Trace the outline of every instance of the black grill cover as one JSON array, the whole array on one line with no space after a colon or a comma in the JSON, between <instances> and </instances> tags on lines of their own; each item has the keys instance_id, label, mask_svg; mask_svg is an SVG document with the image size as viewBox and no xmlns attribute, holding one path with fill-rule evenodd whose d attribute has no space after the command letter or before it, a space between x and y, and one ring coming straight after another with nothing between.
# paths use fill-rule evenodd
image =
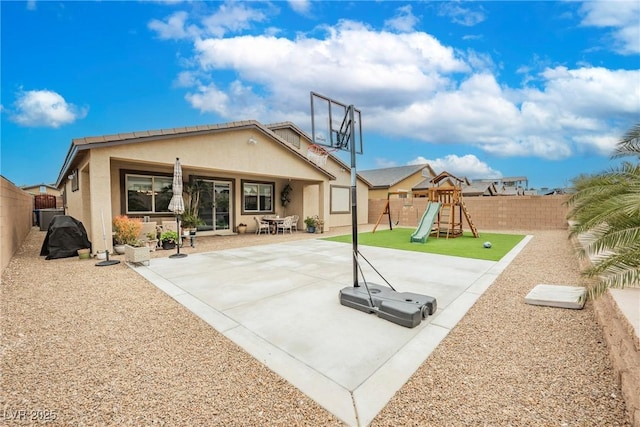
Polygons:
<instances>
[{"instance_id":1,"label":"black grill cover","mask_svg":"<svg viewBox=\"0 0 640 427\"><path fill-rule=\"evenodd\" d=\"M77 256L77 250L92 247L85 229L81 222L70 216L60 215L56 215L52 219L49 225L47 233L41 249L40 256L46 256L45 260Z\"/></svg>"}]
</instances>

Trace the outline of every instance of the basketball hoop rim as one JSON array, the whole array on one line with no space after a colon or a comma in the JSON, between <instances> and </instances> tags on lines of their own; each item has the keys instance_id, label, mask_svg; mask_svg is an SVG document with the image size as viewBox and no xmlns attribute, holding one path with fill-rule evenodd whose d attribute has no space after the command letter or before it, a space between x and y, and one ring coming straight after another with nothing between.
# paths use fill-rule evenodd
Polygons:
<instances>
[{"instance_id":1,"label":"basketball hoop rim","mask_svg":"<svg viewBox=\"0 0 640 427\"><path fill-rule=\"evenodd\" d=\"M307 159L315 164L320 167L324 167L329 156L330 152L327 148L317 144L310 144L307 148ZM336 151L335 150L330 151Z\"/></svg>"},{"instance_id":2,"label":"basketball hoop rim","mask_svg":"<svg viewBox=\"0 0 640 427\"><path fill-rule=\"evenodd\" d=\"M307 150L320 155L330 154L332 152L337 151L337 148L331 148L323 146L319 144L310 144L307 149Z\"/></svg>"}]
</instances>

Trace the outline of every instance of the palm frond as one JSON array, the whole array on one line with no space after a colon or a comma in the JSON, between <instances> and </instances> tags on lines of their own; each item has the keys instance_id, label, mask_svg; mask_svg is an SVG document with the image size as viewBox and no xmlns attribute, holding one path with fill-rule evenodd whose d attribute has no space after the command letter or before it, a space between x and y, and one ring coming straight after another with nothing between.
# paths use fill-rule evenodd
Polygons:
<instances>
[{"instance_id":1,"label":"palm frond","mask_svg":"<svg viewBox=\"0 0 640 427\"><path fill-rule=\"evenodd\" d=\"M569 232L570 237L577 237L584 242L577 252L580 258L589 258L592 265L583 272L586 276L599 278L597 284L590 286L588 294L590 298L599 296L609 288L620 288L630 286L640 286L640 163L624 162L619 166L601 174L580 176L574 180L575 193L568 199L567 204L570 208L567 217L572 223ZM633 127L618 144L617 156L630 155L640 155L640 124Z\"/></svg>"},{"instance_id":2,"label":"palm frond","mask_svg":"<svg viewBox=\"0 0 640 427\"><path fill-rule=\"evenodd\" d=\"M640 123L633 126L618 143L615 151L612 157L617 158L627 156L636 156L640 157Z\"/></svg>"}]
</instances>

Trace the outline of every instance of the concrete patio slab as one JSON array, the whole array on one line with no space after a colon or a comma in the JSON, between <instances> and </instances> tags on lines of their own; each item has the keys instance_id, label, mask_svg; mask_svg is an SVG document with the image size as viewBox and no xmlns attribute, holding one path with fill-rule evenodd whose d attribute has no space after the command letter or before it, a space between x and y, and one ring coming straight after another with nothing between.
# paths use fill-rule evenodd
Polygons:
<instances>
[{"instance_id":1,"label":"concrete patio slab","mask_svg":"<svg viewBox=\"0 0 640 427\"><path fill-rule=\"evenodd\" d=\"M351 245L315 239L257 246L190 255L180 259L156 258L147 266L136 267L136 271L346 423L355 426L366 426L401 387L531 238L527 236L501 261L495 262L362 246L358 249L397 291L428 295L437 298L438 310L414 328L406 328L368 314L340 305L338 295L340 289L353 283ZM361 262L364 278L369 282L385 285L383 281L366 262Z\"/></svg>"}]
</instances>

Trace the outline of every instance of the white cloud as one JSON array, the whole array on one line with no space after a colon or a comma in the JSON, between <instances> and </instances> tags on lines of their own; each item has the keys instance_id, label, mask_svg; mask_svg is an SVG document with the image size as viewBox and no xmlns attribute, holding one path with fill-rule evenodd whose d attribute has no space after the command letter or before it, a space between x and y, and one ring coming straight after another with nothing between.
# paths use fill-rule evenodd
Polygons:
<instances>
[{"instance_id":1,"label":"white cloud","mask_svg":"<svg viewBox=\"0 0 640 427\"><path fill-rule=\"evenodd\" d=\"M221 69L234 69L241 78L265 86L274 98L263 101L276 105L284 100L288 102L298 99L300 109L305 106L310 88L320 93L344 95L360 106L392 108L418 96L426 96L451 85L446 73L469 71L468 65L454 54L453 49L444 46L427 33L396 34L372 31L361 24L350 21L343 21L335 27L325 27L326 37L322 39L301 36L294 40L269 36L243 36L222 39L212 38L195 41L196 58L202 70L210 72ZM362 46L376 46L376 49L362 49ZM290 104L288 110L296 108Z\"/></svg>"},{"instance_id":2,"label":"white cloud","mask_svg":"<svg viewBox=\"0 0 640 427\"><path fill-rule=\"evenodd\" d=\"M193 37L195 55L177 79L177 85L188 88L187 101L200 112L213 112L227 118L253 118L266 121L293 120L308 124L308 98L310 89L339 100L348 100L363 111L363 130L426 143L469 145L499 156L539 157L546 159L561 159L583 152L603 153L613 148L611 134L625 128L640 112L640 70L617 70L588 66L553 66L536 58L536 68L547 65L539 75L521 65L519 71L527 74L521 87L510 87L498 82L497 67L488 53L456 50L443 44L428 33L417 31L400 33L373 29L359 21L343 20L332 26L325 25L315 28L312 34L299 34L294 38L287 38L270 29L262 35L244 35L220 38L229 31L240 31L266 17L262 12L250 9L250 3L226 4L202 22L207 26L197 32L215 37ZM586 7L591 11L583 25L619 25L626 18L601 4ZM402 6L386 24L395 29L410 29L414 18L410 6ZM456 4L441 5L449 16L471 16L470 23L484 20L484 12L479 8L476 15L467 13ZM235 82L223 88L219 73L234 74ZM176 17L176 28L184 28L188 19ZM611 10L611 18L604 12Z\"/></svg>"},{"instance_id":3,"label":"white cloud","mask_svg":"<svg viewBox=\"0 0 640 427\"><path fill-rule=\"evenodd\" d=\"M391 30L395 30L401 32L408 32L413 31L414 27L419 21L417 17L412 13L412 9L411 5L407 5L397 9L396 15L392 18L385 21L384 26Z\"/></svg>"},{"instance_id":4,"label":"white cloud","mask_svg":"<svg viewBox=\"0 0 640 427\"><path fill-rule=\"evenodd\" d=\"M308 14L310 10L312 2L309 0L288 0L288 2L291 8L292 9L298 13L304 15Z\"/></svg>"},{"instance_id":5,"label":"white cloud","mask_svg":"<svg viewBox=\"0 0 640 427\"><path fill-rule=\"evenodd\" d=\"M72 123L77 119L85 117L87 113L87 109L80 109L72 104L68 104L62 96L55 92L47 90L34 90L19 92L14 103L15 110L11 114L11 120L23 126L32 127L50 127L57 128L64 125Z\"/></svg>"},{"instance_id":6,"label":"white cloud","mask_svg":"<svg viewBox=\"0 0 640 427\"><path fill-rule=\"evenodd\" d=\"M441 91L432 96L408 100L407 104L391 111L383 108L370 111L368 117L369 130L388 133L398 137L408 137L436 143L461 143L475 146L495 155L506 156L532 156L548 159L564 159L576 152L593 151L599 154L612 151L614 144L610 136L613 128L620 133L615 121L610 121L609 117L638 117L640 95L640 71L612 70L601 68L581 68L572 70L562 67L546 70L539 76L541 88L512 89L500 87L492 74L473 74L455 89ZM610 141L610 147L604 147L604 141ZM594 145L593 140L601 141Z\"/></svg>"},{"instance_id":7,"label":"white cloud","mask_svg":"<svg viewBox=\"0 0 640 427\"><path fill-rule=\"evenodd\" d=\"M201 21L204 27L205 33L217 37L222 37L228 32L238 32L247 29L251 27L252 22L262 22L267 19L264 13L256 9L248 7L245 3L223 3L217 12L210 15Z\"/></svg>"},{"instance_id":8,"label":"white cloud","mask_svg":"<svg viewBox=\"0 0 640 427\"><path fill-rule=\"evenodd\" d=\"M198 87L196 93L189 93L184 97L193 107L198 109L203 113L215 113L223 117L235 120L245 120L254 119L257 117L265 117L265 107L259 98L253 92L251 87L245 86L239 81L234 81L229 86L226 91L220 90L215 84L203 85Z\"/></svg>"},{"instance_id":9,"label":"white cloud","mask_svg":"<svg viewBox=\"0 0 640 427\"><path fill-rule=\"evenodd\" d=\"M162 39L198 39L201 37L212 36L218 38L224 37L228 32L235 33L249 29L254 22L262 22L266 20L266 15L261 11L249 7L243 3L223 3L216 12L208 15L201 18L200 27L193 23L187 22L190 18L188 13L184 11L179 11L175 12L163 20L153 19L148 24L148 28L156 33Z\"/></svg>"},{"instance_id":10,"label":"white cloud","mask_svg":"<svg viewBox=\"0 0 640 427\"><path fill-rule=\"evenodd\" d=\"M180 72L174 82L174 87L182 87L187 88L196 86L200 85L200 81L198 76L196 72L186 71L182 71L184 72Z\"/></svg>"},{"instance_id":11,"label":"white cloud","mask_svg":"<svg viewBox=\"0 0 640 427\"><path fill-rule=\"evenodd\" d=\"M581 25L607 28L611 28L611 35L615 44L615 48L618 53L629 55L640 53L640 3L636 0L626 1L622 1L600 0L602 1L587 1L582 4L581 11L585 15Z\"/></svg>"},{"instance_id":12,"label":"white cloud","mask_svg":"<svg viewBox=\"0 0 640 427\"><path fill-rule=\"evenodd\" d=\"M195 108L203 112L212 112L217 113L223 116L227 116L227 111L229 103L229 97L225 92L220 90L213 84L199 87L197 93L187 93L184 98Z\"/></svg>"},{"instance_id":13,"label":"white cloud","mask_svg":"<svg viewBox=\"0 0 640 427\"><path fill-rule=\"evenodd\" d=\"M408 162L409 165L425 164L429 164L436 174L438 174L445 171L460 178L466 177L470 179L493 178L502 178L502 172L493 169L488 165L477 158L476 155L468 154L463 156L452 155L448 155L443 158L429 159L420 156Z\"/></svg>"},{"instance_id":14,"label":"white cloud","mask_svg":"<svg viewBox=\"0 0 640 427\"><path fill-rule=\"evenodd\" d=\"M468 7L462 7L460 3L456 2L442 2L440 6L440 15L450 17L453 22L465 26L473 26L484 21L485 19L485 13L480 6L476 11ZM473 3L467 3L468 5Z\"/></svg>"},{"instance_id":15,"label":"white cloud","mask_svg":"<svg viewBox=\"0 0 640 427\"><path fill-rule=\"evenodd\" d=\"M570 70L565 67L547 68L541 75L545 84L544 93L541 97L549 103L563 108L581 116L601 115L611 111L630 114L637 113L640 96L640 72L636 70L611 70L600 67L584 67ZM537 99L537 95L529 91L528 95L532 98Z\"/></svg>"},{"instance_id":16,"label":"white cloud","mask_svg":"<svg viewBox=\"0 0 640 427\"><path fill-rule=\"evenodd\" d=\"M191 35L185 28L185 24L188 17L187 12L182 11L178 11L167 18L165 22L155 19L149 22L148 28L156 32L161 39L183 39L189 37Z\"/></svg>"},{"instance_id":17,"label":"white cloud","mask_svg":"<svg viewBox=\"0 0 640 427\"><path fill-rule=\"evenodd\" d=\"M625 130L619 129L613 129L608 132L604 132L591 134L583 134L575 137L576 141L587 150L593 152L606 156L610 156L613 152L617 144L620 139L620 135L624 134Z\"/></svg>"}]
</instances>

